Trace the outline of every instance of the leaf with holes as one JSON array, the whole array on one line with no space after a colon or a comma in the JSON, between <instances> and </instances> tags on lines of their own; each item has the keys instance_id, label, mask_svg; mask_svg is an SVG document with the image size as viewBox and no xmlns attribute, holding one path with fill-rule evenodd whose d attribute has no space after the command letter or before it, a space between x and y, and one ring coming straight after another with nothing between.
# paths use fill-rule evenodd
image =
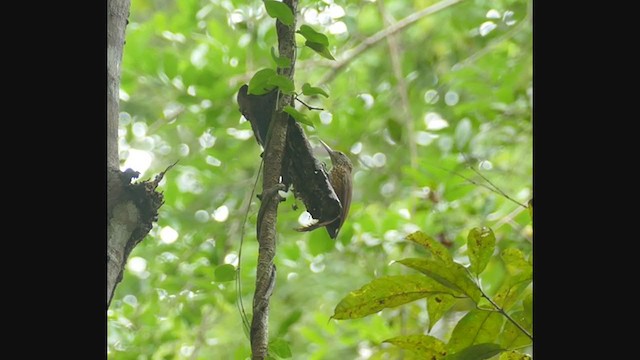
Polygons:
<instances>
[{"instance_id":1,"label":"leaf with holes","mask_svg":"<svg viewBox=\"0 0 640 360\"><path fill-rule=\"evenodd\" d=\"M475 309L469 312L457 323L451 335L448 345L448 349L453 353L457 353L473 345L495 341L498 337L504 321L504 317L500 313L491 311L484 311Z\"/></svg>"},{"instance_id":2,"label":"leaf with holes","mask_svg":"<svg viewBox=\"0 0 640 360\"><path fill-rule=\"evenodd\" d=\"M479 344L473 345L453 354L448 356L443 360L479 360L488 359L506 350L497 345L493 343L483 343Z\"/></svg>"},{"instance_id":3,"label":"leaf with holes","mask_svg":"<svg viewBox=\"0 0 640 360\"><path fill-rule=\"evenodd\" d=\"M446 344L437 338L427 335L410 335L406 336L399 336L384 341L384 342L390 343L402 349L409 350L420 356L421 359L439 360L444 358L447 353L446 348Z\"/></svg>"},{"instance_id":4,"label":"leaf with holes","mask_svg":"<svg viewBox=\"0 0 640 360\"><path fill-rule=\"evenodd\" d=\"M365 285L359 289L350 293L339 302L334 311L332 318L340 320L345 319L355 319L376 313L386 308L391 308L414 301L418 299L424 298L432 294L450 294L456 296L462 296L462 294L453 291L430 278L420 275L407 275L403 276L387 276L376 279Z\"/></svg>"},{"instance_id":5,"label":"leaf with holes","mask_svg":"<svg viewBox=\"0 0 640 360\"><path fill-rule=\"evenodd\" d=\"M439 260L435 259L406 258L397 262L419 271L423 273L445 286L455 291L464 293L477 303L478 303L481 297L481 292L469 275L466 269L460 264L453 262L448 265Z\"/></svg>"},{"instance_id":6,"label":"leaf with holes","mask_svg":"<svg viewBox=\"0 0 640 360\"><path fill-rule=\"evenodd\" d=\"M467 238L467 244L469 252L469 259L471 264L470 269L474 274L479 275L486 267L494 251L496 240L493 231L487 227L476 227L471 229Z\"/></svg>"},{"instance_id":7,"label":"leaf with holes","mask_svg":"<svg viewBox=\"0 0 640 360\"><path fill-rule=\"evenodd\" d=\"M448 294L432 294L427 297L427 309L429 317L429 324L428 331L430 331L440 318L452 307L456 300L452 295Z\"/></svg>"},{"instance_id":8,"label":"leaf with holes","mask_svg":"<svg viewBox=\"0 0 640 360\"><path fill-rule=\"evenodd\" d=\"M408 235L406 239L429 249L434 256L436 258L442 261L447 264L452 264L453 260L451 255L445 246L438 241L421 231L417 231L413 233Z\"/></svg>"}]
</instances>

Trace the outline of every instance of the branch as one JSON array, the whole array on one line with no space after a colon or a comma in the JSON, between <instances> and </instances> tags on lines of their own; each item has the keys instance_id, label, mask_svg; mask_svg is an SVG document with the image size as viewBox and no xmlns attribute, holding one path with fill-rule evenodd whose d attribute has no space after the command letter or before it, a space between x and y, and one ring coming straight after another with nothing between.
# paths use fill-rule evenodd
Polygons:
<instances>
[{"instance_id":1,"label":"branch","mask_svg":"<svg viewBox=\"0 0 640 360\"><path fill-rule=\"evenodd\" d=\"M402 52L398 43L396 34L390 34L386 39L389 48L392 67L397 83L398 93L400 97L402 108L401 118L404 119L409 144L410 156L410 163L413 168L417 168L417 147L414 135L415 131L414 121L411 115L407 85L404 77L402 73L402 68L400 56ZM387 13L383 1L377 1L379 10L386 26L391 27L394 19Z\"/></svg>"},{"instance_id":2,"label":"branch","mask_svg":"<svg viewBox=\"0 0 640 360\"><path fill-rule=\"evenodd\" d=\"M293 105L293 99L291 95L280 94L278 102L270 124L269 134L265 144L263 179L263 196L258 218L257 231L259 250L256 274L256 287L253 300L253 316L250 333L252 352L252 359L263 359L267 358L268 340L269 300L275 285L275 269L274 260L276 248L276 233L277 211L280 198L277 190L283 186L280 182L288 121L288 114L282 111L285 105ZM296 24L294 15L294 23L289 27L276 20L279 56L289 59L291 64L289 68L278 68L278 73L293 80L295 62L296 58L295 37L295 30ZM283 0L285 4L291 8L293 15L297 13L298 0Z\"/></svg>"},{"instance_id":3,"label":"branch","mask_svg":"<svg viewBox=\"0 0 640 360\"><path fill-rule=\"evenodd\" d=\"M520 330L528 337L533 341L533 336L517 322L510 316L485 293L479 285L478 288L481 292L482 296L483 297L489 301L496 310L497 311L504 316Z\"/></svg>"},{"instance_id":4,"label":"branch","mask_svg":"<svg viewBox=\"0 0 640 360\"><path fill-rule=\"evenodd\" d=\"M463 0L444 0L418 12L412 14L366 39L353 49L348 52L339 60L334 63L332 69L321 79L320 84L324 84L331 81L340 72L352 61L358 56L378 43L385 38L402 30L413 24L419 20L427 16L435 13L462 2Z\"/></svg>"}]
</instances>

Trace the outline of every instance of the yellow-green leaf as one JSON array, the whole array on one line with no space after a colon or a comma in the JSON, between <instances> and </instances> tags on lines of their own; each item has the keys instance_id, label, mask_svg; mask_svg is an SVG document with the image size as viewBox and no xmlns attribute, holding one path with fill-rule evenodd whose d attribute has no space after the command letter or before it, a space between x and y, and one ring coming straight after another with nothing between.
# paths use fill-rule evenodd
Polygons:
<instances>
[{"instance_id":1,"label":"yellow-green leaf","mask_svg":"<svg viewBox=\"0 0 640 360\"><path fill-rule=\"evenodd\" d=\"M532 266L530 262L526 260L525 255L519 250L515 248L507 248L502 252L501 256L506 266L509 277L508 281L513 284L532 279Z\"/></svg>"},{"instance_id":2,"label":"yellow-green leaf","mask_svg":"<svg viewBox=\"0 0 640 360\"><path fill-rule=\"evenodd\" d=\"M319 43L313 42L307 40L304 45L312 49L321 56L331 60L336 60L325 45Z\"/></svg>"},{"instance_id":3,"label":"yellow-green leaf","mask_svg":"<svg viewBox=\"0 0 640 360\"><path fill-rule=\"evenodd\" d=\"M434 257L448 264L452 264L453 260L451 255L445 246L438 241L421 231L417 231L408 235L406 239L415 243L423 246L430 250Z\"/></svg>"},{"instance_id":4,"label":"yellow-green leaf","mask_svg":"<svg viewBox=\"0 0 640 360\"><path fill-rule=\"evenodd\" d=\"M424 359L437 360L442 359L447 355L446 344L437 338L427 335L409 335L407 336L399 336L383 341L389 343L390 343L403 349L412 351Z\"/></svg>"},{"instance_id":5,"label":"yellow-green leaf","mask_svg":"<svg viewBox=\"0 0 640 360\"><path fill-rule=\"evenodd\" d=\"M267 12L272 18L276 18L284 24L288 26L292 25L294 20L294 16L291 8L282 2L270 0L265 0L264 3Z\"/></svg>"},{"instance_id":6,"label":"yellow-green leaf","mask_svg":"<svg viewBox=\"0 0 640 360\"><path fill-rule=\"evenodd\" d=\"M311 27L307 25L302 25L297 32L303 36L306 40L310 42L317 43L326 47L329 43L327 36L317 31Z\"/></svg>"},{"instance_id":7,"label":"yellow-green leaf","mask_svg":"<svg viewBox=\"0 0 640 360\"><path fill-rule=\"evenodd\" d=\"M295 87L292 80L285 76L276 74L269 79L269 84L277 87L284 93L291 94L295 89Z\"/></svg>"},{"instance_id":8,"label":"yellow-green leaf","mask_svg":"<svg viewBox=\"0 0 640 360\"><path fill-rule=\"evenodd\" d=\"M429 317L429 324L428 331L431 331L432 328L441 317L452 307L456 300L452 295L448 294L432 294L427 297L427 309Z\"/></svg>"},{"instance_id":9,"label":"yellow-green leaf","mask_svg":"<svg viewBox=\"0 0 640 360\"><path fill-rule=\"evenodd\" d=\"M453 294L452 290L431 279L421 275L398 275L396 276L385 276L374 280L357 290L350 293L339 302L334 311L332 318L340 320L345 319L354 319L363 317L381 311L382 309L395 307L404 304L426 297L431 294L438 293Z\"/></svg>"},{"instance_id":10,"label":"yellow-green leaf","mask_svg":"<svg viewBox=\"0 0 640 360\"><path fill-rule=\"evenodd\" d=\"M260 70L255 73L249 82L248 87L248 94L257 95L262 95L267 93L277 87L270 83L272 78L277 75L274 69L269 68L265 68Z\"/></svg>"},{"instance_id":11,"label":"yellow-green leaf","mask_svg":"<svg viewBox=\"0 0 640 360\"><path fill-rule=\"evenodd\" d=\"M455 326L448 344L448 350L452 353L457 353L471 346L496 341L500 332L505 318L500 313L489 311L475 310L469 312Z\"/></svg>"},{"instance_id":12,"label":"yellow-green leaf","mask_svg":"<svg viewBox=\"0 0 640 360\"><path fill-rule=\"evenodd\" d=\"M491 343L482 343L480 344L472 345L462 350L450 355L445 358L445 360L479 360L488 359L506 350L502 348L497 344Z\"/></svg>"},{"instance_id":13,"label":"yellow-green leaf","mask_svg":"<svg viewBox=\"0 0 640 360\"><path fill-rule=\"evenodd\" d=\"M289 58L283 57L279 57L275 52L275 48L271 46L271 55L273 60L274 60L278 67L283 68L289 68L291 65L291 61Z\"/></svg>"},{"instance_id":14,"label":"yellow-green leaf","mask_svg":"<svg viewBox=\"0 0 640 360\"><path fill-rule=\"evenodd\" d=\"M469 255L469 259L471 264L470 268L472 272L478 275L485 269L494 251L496 239L492 230L487 227L476 227L471 229L468 235L467 240Z\"/></svg>"},{"instance_id":15,"label":"yellow-green leaf","mask_svg":"<svg viewBox=\"0 0 640 360\"><path fill-rule=\"evenodd\" d=\"M321 95L325 97L329 97L329 96L322 88L318 87L312 87L309 83L305 83L302 87L302 92L303 94L308 96L317 95Z\"/></svg>"},{"instance_id":16,"label":"yellow-green leaf","mask_svg":"<svg viewBox=\"0 0 640 360\"><path fill-rule=\"evenodd\" d=\"M270 354L276 355L280 358L292 358L292 353L289 346L289 343L285 340L281 338L277 338L269 343L268 348Z\"/></svg>"},{"instance_id":17,"label":"yellow-green leaf","mask_svg":"<svg viewBox=\"0 0 640 360\"><path fill-rule=\"evenodd\" d=\"M533 320L532 319L533 311L533 293L529 293L524 297L523 302L523 306L525 313L525 317L526 315L529 321Z\"/></svg>"},{"instance_id":18,"label":"yellow-green leaf","mask_svg":"<svg viewBox=\"0 0 640 360\"><path fill-rule=\"evenodd\" d=\"M214 275L215 281L220 282L225 282L234 280L236 275L236 269L233 265L229 264L225 264L218 266L214 271Z\"/></svg>"},{"instance_id":19,"label":"yellow-green leaf","mask_svg":"<svg viewBox=\"0 0 640 360\"><path fill-rule=\"evenodd\" d=\"M404 265L419 271L425 274L445 286L455 291L465 294L477 303L478 303L481 297L481 292L464 267L459 264L454 262L447 264L439 260L433 259L409 258L397 261Z\"/></svg>"},{"instance_id":20,"label":"yellow-green leaf","mask_svg":"<svg viewBox=\"0 0 640 360\"><path fill-rule=\"evenodd\" d=\"M532 359L530 355L524 354L517 351L515 350L511 350L513 351L506 351L500 354L500 356L497 360L530 360Z\"/></svg>"},{"instance_id":21,"label":"yellow-green leaf","mask_svg":"<svg viewBox=\"0 0 640 360\"><path fill-rule=\"evenodd\" d=\"M307 116L307 115L300 112L288 104L283 110L285 112L292 116L295 120L303 124L313 127L315 127L313 123L311 121Z\"/></svg>"},{"instance_id":22,"label":"yellow-green leaf","mask_svg":"<svg viewBox=\"0 0 640 360\"><path fill-rule=\"evenodd\" d=\"M502 332L500 343L506 348L518 348L532 343L532 340L521 330L515 325L509 321L507 321ZM531 334L532 330L532 325L524 311L518 311L510 314L511 318Z\"/></svg>"}]
</instances>

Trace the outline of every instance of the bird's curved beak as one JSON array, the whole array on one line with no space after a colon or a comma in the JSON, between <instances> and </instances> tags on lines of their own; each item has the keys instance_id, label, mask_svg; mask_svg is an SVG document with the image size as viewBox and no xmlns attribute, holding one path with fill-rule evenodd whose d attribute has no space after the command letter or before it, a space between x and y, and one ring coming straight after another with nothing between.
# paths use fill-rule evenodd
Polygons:
<instances>
[{"instance_id":1,"label":"bird's curved beak","mask_svg":"<svg viewBox=\"0 0 640 360\"><path fill-rule=\"evenodd\" d=\"M325 142L320 139L318 139L329 155L332 161L334 160L334 152Z\"/></svg>"}]
</instances>

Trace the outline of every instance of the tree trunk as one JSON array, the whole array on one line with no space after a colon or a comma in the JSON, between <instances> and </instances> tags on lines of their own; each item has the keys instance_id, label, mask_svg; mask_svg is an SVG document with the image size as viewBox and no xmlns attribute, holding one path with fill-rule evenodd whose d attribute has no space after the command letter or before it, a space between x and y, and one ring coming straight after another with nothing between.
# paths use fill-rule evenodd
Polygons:
<instances>
[{"instance_id":1,"label":"tree trunk","mask_svg":"<svg viewBox=\"0 0 640 360\"><path fill-rule=\"evenodd\" d=\"M108 0L107 58L107 206L107 309L111 302L116 286L122 278L124 267L131 251L146 235L152 229L152 223L156 220L158 208L162 205L163 197L154 190L164 174L164 172L157 176L153 181L149 181L131 184L131 179L137 177L138 173L130 169L123 172L119 171L118 136L120 69L124 45L125 31L130 5L130 0Z\"/></svg>"}]
</instances>

